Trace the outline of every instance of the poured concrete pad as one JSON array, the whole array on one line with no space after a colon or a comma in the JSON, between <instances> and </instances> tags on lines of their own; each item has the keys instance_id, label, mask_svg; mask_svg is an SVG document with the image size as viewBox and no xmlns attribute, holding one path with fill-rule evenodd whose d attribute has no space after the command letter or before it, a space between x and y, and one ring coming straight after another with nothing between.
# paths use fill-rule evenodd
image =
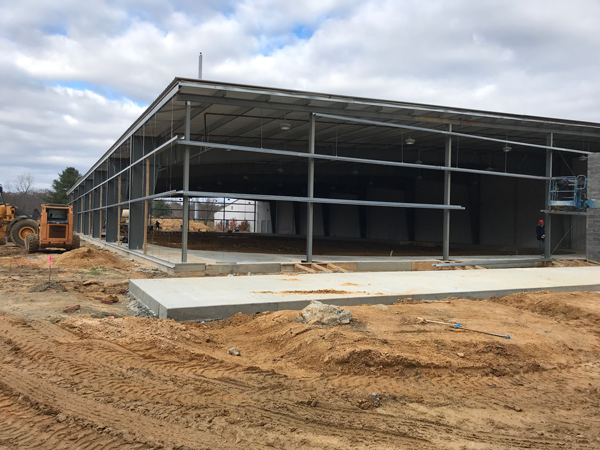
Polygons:
<instances>
[{"instance_id":1,"label":"poured concrete pad","mask_svg":"<svg viewBox=\"0 0 600 450\"><path fill-rule=\"evenodd\" d=\"M342 306L372 303L392 304L399 299L408 297L419 300L453 297L470 298L483 298L506 295L517 292L541 290L564 291L577 291L600 290L600 266L593 267L500 269L461 271L336 273L311 274L242 276L130 280L130 292L161 318L171 318L177 320L200 320L225 318L239 312L250 313L288 309L302 309L313 299Z\"/></svg>"}]
</instances>

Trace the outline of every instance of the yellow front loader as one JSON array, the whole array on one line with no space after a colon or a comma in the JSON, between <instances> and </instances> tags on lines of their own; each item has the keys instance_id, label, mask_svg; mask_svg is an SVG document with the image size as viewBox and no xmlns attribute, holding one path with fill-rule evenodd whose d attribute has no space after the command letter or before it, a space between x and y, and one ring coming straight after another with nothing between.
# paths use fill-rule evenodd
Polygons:
<instances>
[{"instance_id":1,"label":"yellow front loader","mask_svg":"<svg viewBox=\"0 0 600 450\"><path fill-rule=\"evenodd\" d=\"M14 206L5 204L2 195L2 187L0 184L0 240L4 240L4 243L12 241L19 246L24 247L27 235L32 234L37 234L38 230L38 223L27 216L19 213L18 209Z\"/></svg>"}]
</instances>

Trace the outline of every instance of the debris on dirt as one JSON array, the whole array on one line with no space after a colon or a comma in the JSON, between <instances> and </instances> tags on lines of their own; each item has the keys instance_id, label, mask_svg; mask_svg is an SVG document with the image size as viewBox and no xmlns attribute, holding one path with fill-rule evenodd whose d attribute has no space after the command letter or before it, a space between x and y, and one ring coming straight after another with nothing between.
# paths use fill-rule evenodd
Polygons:
<instances>
[{"instance_id":1,"label":"debris on dirt","mask_svg":"<svg viewBox=\"0 0 600 450\"><path fill-rule=\"evenodd\" d=\"M380 304L375 304L377 305L372 305L372 307L379 309L384 311L389 309L390 308L386 305Z\"/></svg>"},{"instance_id":2,"label":"debris on dirt","mask_svg":"<svg viewBox=\"0 0 600 450\"><path fill-rule=\"evenodd\" d=\"M102 303L109 304L117 303L119 300L117 296L113 294L109 294L102 298L101 299Z\"/></svg>"},{"instance_id":3,"label":"debris on dirt","mask_svg":"<svg viewBox=\"0 0 600 450\"><path fill-rule=\"evenodd\" d=\"M303 309L297 321L306 323L310 326L316 325L335 326L333 325L349 324L352 318L352 312L349 311L334 305L324 304L314 299L308 306Z\"/></svg>"},{"instance_id":4,"label":"debris on dirt","mask_svg":"<svg viewBox=\"0 0 600 450\"><path fill-rule=\"evenodd\" d=\"M461 352L457 352L457 356L461 358L464 358L465 356L465 354Z\"/></svg>"},{"instance_id":5,"label":"debris on dirt","mask_svg":"<svg viewBox=\"0 0 600 450\"><path fill-rule=\"evenodd\" d=\"M358 400L357 405L360 409L365 410L370 410L376 408L378 408L382 406L381 400L376 393L372 393L374 394L369 395Z\"/></svg>"},{"instance_id":6,"label":"debris on dirt","mask_svg":"<svg viewBox=\"0 0 600 450\"><path fill-rule=\"evenodd\" d=\"M241 356L241 353L237 348L233 347L226 352L229 354L233 356Z\"/></svg>"},{"instance_id":7,"label":"debris on dirt","mask_svg":"<svg viewBox=\"0 0 600 450\"><path fill-rule=\"evenodd\" d=\"M47 281L32 287L29 291L29 292L33 293L40 292L44 292L50 290L52 290L56 292L67 292L67 289L61 283L57 282L49 282Z\"/></svg>"},{"instance_id":8,"label":"debris on dirt","mask_svg":"<svg viewBox=\"0 0 600 450\"><path fill-rule=\"evenodd\" d=\"M99 283L95 280L89 280L82 283L83 286L97 285Z\"/></svg>"},{"instance_id":9,"label":"debris on dirt","mask_svg":"<svg viewBox=\"0 0 600 450\"><path fill-rule=\"evenodd\" d=\"M75 306L68 307L63 310L64 313L70 313L75 311L80 310L80 305L73 305Z\"/></svg>"}]
</instances>

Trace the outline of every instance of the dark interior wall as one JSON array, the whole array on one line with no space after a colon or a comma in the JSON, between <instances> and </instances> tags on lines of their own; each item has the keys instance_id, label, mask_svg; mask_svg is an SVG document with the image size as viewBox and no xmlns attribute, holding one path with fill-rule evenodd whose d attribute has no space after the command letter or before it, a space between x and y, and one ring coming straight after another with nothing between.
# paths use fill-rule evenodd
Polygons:
<instances>
[{"instance_id":1,"label":"dark interior wall","mask_svg":"<svg viewBox=\"0 0 600 450\"><path fill-rule=\"evenodd\" d=\"M367 239L409 241L408 228L407 209L403 208L373 207L367 207ZM393 202L406 202L406 196L404 191L369 187L367 195L367 200L373 200Z\"/></svg>"}]
</instances>

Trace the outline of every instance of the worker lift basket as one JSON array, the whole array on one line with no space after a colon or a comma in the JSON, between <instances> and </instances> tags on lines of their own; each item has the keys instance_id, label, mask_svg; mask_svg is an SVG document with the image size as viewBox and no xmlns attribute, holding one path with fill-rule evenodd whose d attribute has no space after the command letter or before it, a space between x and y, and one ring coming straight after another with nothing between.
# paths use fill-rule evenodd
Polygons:
<instances>
[{"instance_id":1,"label":"worker lift basket","mask_svg":"<svg viewBox=\"0 0 600 450\"><path fill-rule=\"evenodd\" d=\"M550 182L549 199L549 206L551 210L560 211L579 211L583 212L593 205L587 198L587 178L583 175L578 176L565 176L552 178Z\"/></svg>"}]
</instances>

